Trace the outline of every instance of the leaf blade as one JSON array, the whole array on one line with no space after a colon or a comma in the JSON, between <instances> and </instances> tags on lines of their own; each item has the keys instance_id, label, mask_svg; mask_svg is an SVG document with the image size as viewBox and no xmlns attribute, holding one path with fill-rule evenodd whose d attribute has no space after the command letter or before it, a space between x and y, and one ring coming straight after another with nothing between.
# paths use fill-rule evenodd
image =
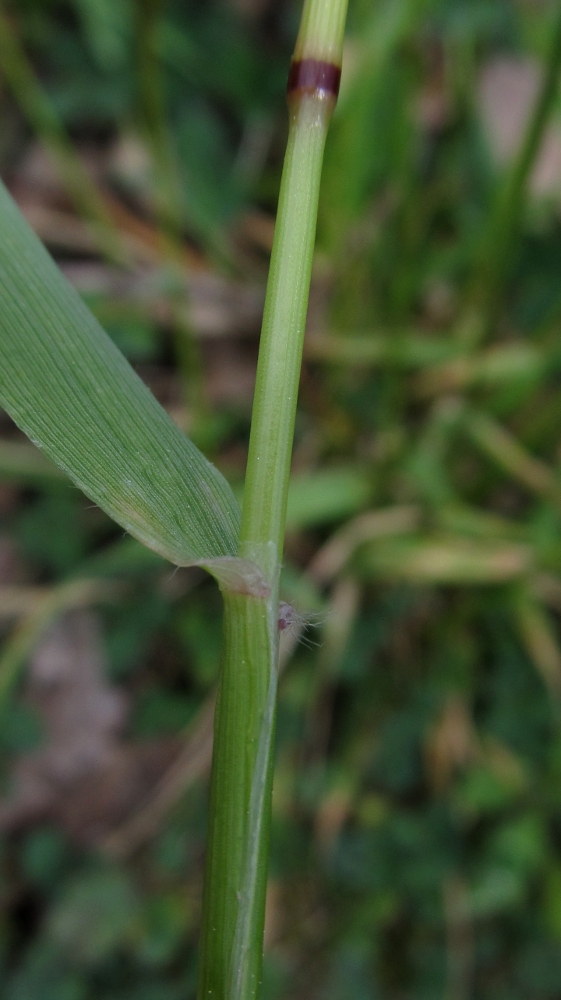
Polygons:
<instances>
[{"instance_id":1,"label":"leaf blade","mask_svg":"<svg viewBox=\"0 0 561 1000\"><path fill-rule=\"evenodd\" d=\"M170 419L60 272L19 211L4 186L0 183L0 402L18 426L91 498L133 536L177 565L235 555L239 522L239 508L227 481Z\"/></svg>"}]
</instances>

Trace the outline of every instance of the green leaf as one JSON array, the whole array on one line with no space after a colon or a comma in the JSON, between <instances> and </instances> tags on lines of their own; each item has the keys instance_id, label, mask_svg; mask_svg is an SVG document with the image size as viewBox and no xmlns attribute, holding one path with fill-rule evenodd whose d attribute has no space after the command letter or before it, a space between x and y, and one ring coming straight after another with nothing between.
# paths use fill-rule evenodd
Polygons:
<instances>
[{"instance_id":1,"label":"green leaf","mask_svg":"<svg viewBox=\"0 0 561 1000\"><path fill-rule=\"evenodd\" d=\"M0 402L19 427L93 500L132 535L169 560L180 565L226 557L229 581L241 567L230 558L236 553L240 511L227 481L170 419L73 290L23 218L5 188L0 183Z\"/></svg>"},{"instance_id":2,"label":"green leaf","mask_svg":"<svg viewBox=\"0 0 561 1000\"><path fill-rule=\"evenodd\" d=\"M295 531L335 521L353 514L366 506L373 493L372 477L369 471L361 467L341 466L301 474L293 476L289 486L286 525L288 531Z\"/></svg>"}]
</instances>

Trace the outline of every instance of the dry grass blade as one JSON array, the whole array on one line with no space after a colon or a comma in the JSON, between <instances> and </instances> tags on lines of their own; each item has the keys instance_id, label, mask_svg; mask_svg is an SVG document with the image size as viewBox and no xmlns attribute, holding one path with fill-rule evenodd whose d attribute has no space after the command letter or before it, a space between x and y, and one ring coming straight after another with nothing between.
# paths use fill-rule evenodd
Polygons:
<instances>
[{"instance_id":1,"label":"dry grass blade","mask_svg":"<svg viewBox=\"0 0 561 1000\"><path fill-rule=\"evenodd\" d=\"M419 508L411 506L404 506L369 512L356 518L334 534L316 554L308 566L307 573L317 584L326 584L340 572L359 546L371 540L396 535L406 534L415 531L419 523L421 512Z\"/></svg>"},{"instance_id":2,"label":"dry grass blade","mask_svg":"<svg viewBox=\"0 0 561 1000\"><path fill-rule=\"evenodd\" d=\"M472 411L468 411L465 416L465 427L471 439L483 451L501 468L533 492L554 502L557 507L561 506L561 486L554 473L545 463L529 454L511 433L485 414Z\"/></svg>"},{"instance_id":3,"label":"dry grass blade","mask_svg":"<svg viewBox=\"0 0 561 1000\"><path fill-rule=\"evenodd\" d=\"M486 544L462 538L399 540L395 542L382 542L365 546L359 558L358 569L366 575L389 580L400 580L419 585L442 584L471 585L500 583L526 576L532 567L533 555L531 548L526 546L496 542Z\"/></svg>"},{"instance_id":4,"label":"dry grass blade","mask_svg":"<svg viewBox=\"0 0 561 1000\"><path fill-rule=\"evenodd\" d=\"M86 607L96 603L115 600L123 589L119 585L105 580L88 579L72 581L53 588L35 597L32 609L19 625L4 645L0 654L0 712L5 711L8 697L18 679L28 657L42 634L55 618L67 610Z\"/></svg>"},{"instance_id":5,"label":"dry grass blade","mask_svg":"<svg viewBox=\"0 0 561 1000\"><path fill-rule=\"evenodd\" d=\"M536 601L523 594L516 603L516 615L521 636L530 657L557 707L561 707L561 651L554 627L549 615Z\"/></svg>"}]
</instances>

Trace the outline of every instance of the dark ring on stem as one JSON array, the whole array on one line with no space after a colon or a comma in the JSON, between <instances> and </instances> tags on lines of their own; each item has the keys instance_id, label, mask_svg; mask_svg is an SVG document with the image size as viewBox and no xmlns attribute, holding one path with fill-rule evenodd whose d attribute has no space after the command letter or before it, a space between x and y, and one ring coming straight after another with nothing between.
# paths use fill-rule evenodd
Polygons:
<instances>
[{"instance_id":1,"label":"dark ring on stem","mask_svg":"<svg viewBox=\"0 0 561 1000\"><path fill-rule=\"evenodd\" d=\"M309 58L292 62L288 79L287 93L289 97L304 93L319 91L336 98L338 97L341 75L341 66L328 62Z\"/></svg>"}]
</instances>

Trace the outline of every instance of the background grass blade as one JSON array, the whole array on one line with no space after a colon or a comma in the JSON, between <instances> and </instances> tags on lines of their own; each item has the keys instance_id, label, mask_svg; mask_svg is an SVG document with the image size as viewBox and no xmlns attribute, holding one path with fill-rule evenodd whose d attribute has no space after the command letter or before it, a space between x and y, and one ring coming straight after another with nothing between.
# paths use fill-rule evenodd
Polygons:
<instances>
[{"instance_id":1,"label":"background grass blade","mask_svg":"<svg viewBox=\"0 0 561 1000\"><path fill-rule=\"evenodd\" d=\"M0 188L0 402L18 425L91 498L132 535L177 565L235 554L239 519L238 505L226 481L170 419L55 266L2 185Z\"/></svg>"}]
</instances>

